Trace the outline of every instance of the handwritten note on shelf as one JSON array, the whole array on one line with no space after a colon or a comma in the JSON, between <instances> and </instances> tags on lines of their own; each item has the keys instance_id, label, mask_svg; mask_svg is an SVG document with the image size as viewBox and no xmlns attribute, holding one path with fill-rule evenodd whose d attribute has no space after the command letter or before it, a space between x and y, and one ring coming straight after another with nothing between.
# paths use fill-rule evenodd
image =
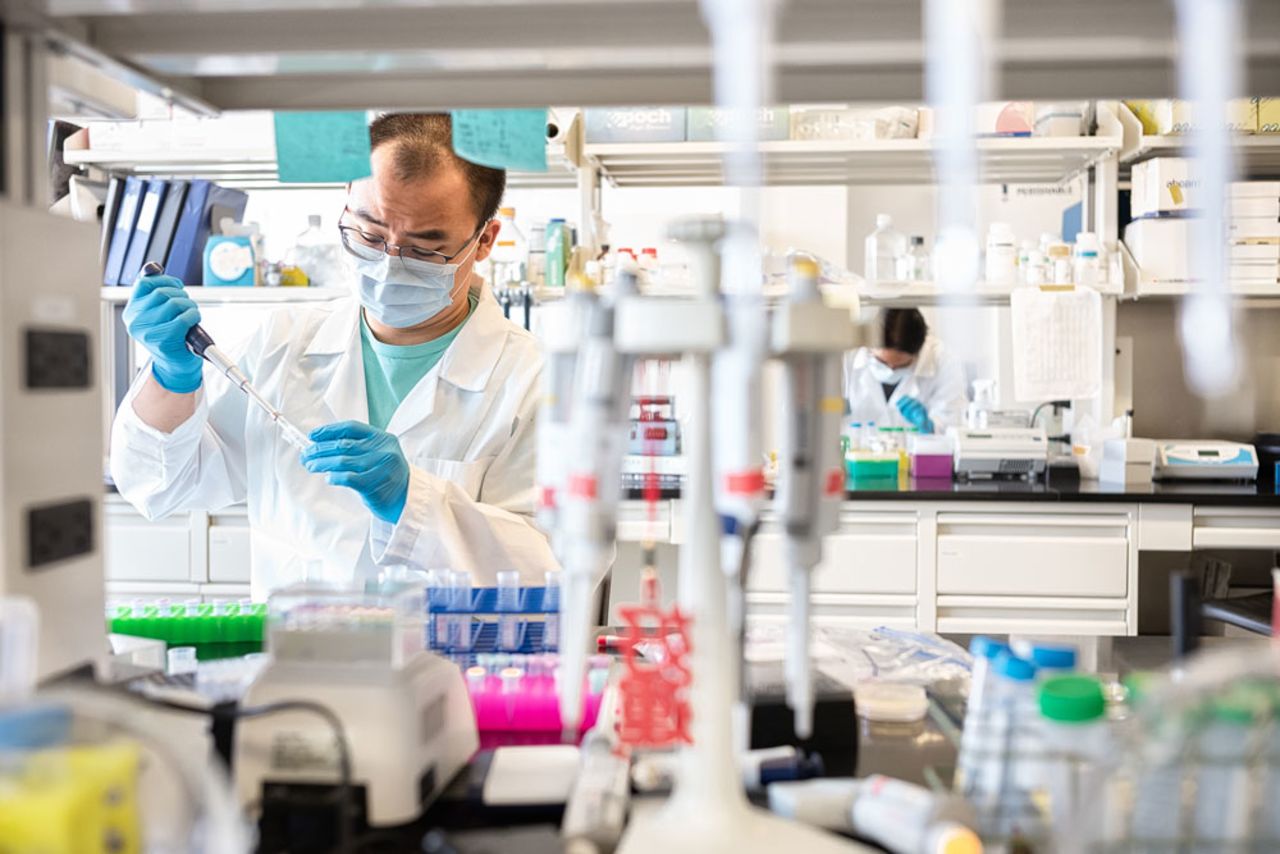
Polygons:
<instances>
[{"instance_id":1,"label":"handwritten note on shelf","mask_svg":"<svg viewBox=\"0 0 1280 854\"><path fill-rule=\"evenodd\" d=\"M500 110L457 110L452 113L453 150L462 158L477 164L494 168L536 172L547 172L546 151L546 109L504 109Z\"/></svg>"},{"instance_id":2,"label":"handwritten note on shelf","mask_svg":"<svg viewBox=\"0 0 1280 854\"><path fill-rule=\"evenodd\" d=\"M277 112L274 116L278 176L281 183L332 183L356 180L371 176L369 133L367 115L364 111L344 112Z\"/></svg>"},{"instance_id":3,"label":"handwritten note on shelf","mask_svg":"<svg viewBox=\"0 0 1280 854\"><path fill-rule=\"evenodd\" d=\"M1024 401L1092 398L1100 393L1102 382L1102 301L1098 292L1089 288L1076 288L1070 291L1047 292L1034 287L1016 288L1011 295L1012 349L1015 398Z\"/></svg>"}]
</instances>

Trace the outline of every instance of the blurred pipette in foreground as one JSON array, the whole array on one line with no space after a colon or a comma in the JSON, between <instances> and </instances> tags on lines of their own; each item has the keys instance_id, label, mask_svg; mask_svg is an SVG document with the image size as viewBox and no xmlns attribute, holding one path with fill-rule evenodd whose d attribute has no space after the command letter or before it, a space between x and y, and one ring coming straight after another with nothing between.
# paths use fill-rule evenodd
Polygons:
<instances>
[{"instance_id":1,"label":"blurred pipette in foreground","mask_svg":"<svg viewBox=\"0 0 1280 854\"><path fill-rule=\"evenodd\" d=\"M193 352L212 364L264 411L280 430L287 442L300 451L310 446L307 437L264 397L254 387L232 359L218 348L209 335L198 323L186 333L186 343ZM160 275L164 273L163 267L155 262L148 262L141 271L144 276Z\"/></svg>"}]
</instances>

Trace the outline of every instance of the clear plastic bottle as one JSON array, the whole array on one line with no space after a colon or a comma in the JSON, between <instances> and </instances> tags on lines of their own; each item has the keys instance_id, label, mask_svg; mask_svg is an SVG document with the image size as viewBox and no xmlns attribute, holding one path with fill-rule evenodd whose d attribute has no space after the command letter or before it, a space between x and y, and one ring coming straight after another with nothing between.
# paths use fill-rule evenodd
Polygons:
<instances>
[{"instance_id":1,"label":"clear plastic bottle","mask_svg":"<svg viewBox=\"0 0 1280 854\"><path fill-rule=\"evenodd\" d=\"M892 227L892 217L887 214L876 214L876 228L865 240L865 277L868 283L893 280L896 276L899 257L906 254L908 246L906 236Z\"/></svg>"},{"instance_id":2,"label":"clear plastic bottle","mask_svg":"<svg viewBox=\"0 0 1280 854\"><path fill-rule=\"evenodd\" d=\"M986 249L986 258L985 281L991 284L1008 285L1014 284L1016 280L1017 244L1011 227L1008 223L996 222L989 227Z\"/></svg>"},{"instance_id":3,"label":"clear plastic bottle","mask_svg":"<svg viewBox=\"0 0 1280 854\"><path fill-rule=\"evenodd\" d=\"M546 231L546 243L544 282L548 288L564 288L569 257L569 231L564 219L554 218L548 224Z\"/></svg>"},{"instance_id":4,"label":"clear plastic bottle","mask_svg":"<svg viewBox=\"0 0 1280 854\"><path fill-rule=\"evenodd\" d=\"M546 235L547 225L539 224L532 227L529 242L529 251L526 272L526 278L535 288L545 283L546 259Z\"/></svg>"},{"instance_id":5,"label":"clear plastic bottle","mask_svg":"<svg viewBox=\"0 0 1280 854\"><path fill-rule=\"evenodd\" d=\"M1089 232L1080 232L1077 236L1073 256L1073 265L1074 281L1077 285L1096 287L1103 278L1102 273L1103 269L1099 241L1096 234Z\"/></svg>"},{"instance_id":6,"label":"clear plastic bottle","mask_svg":"<svg viewBox=\"0 0 1280 854\"><path fill-rule=\"evenodd\" d=\"M1047 794L1054 826L1061 833L1071 832L1090 837L1089 842L1100 841L1110 835L1112 828L1105 828L1103 811L1109 805L1097 793L1097 787L1103 784L1104 764L1113 748L1110 731L1105 716L1106 708L1104 690L1098 679L1090 676L1069 675L1052 677L1043 681L1038 691L1041 731L1045 749L1040 788ZM1095 813L1092 821L1079 822L1081 807L1087 804ZM1072 826L1073 819L1086 826Z\"/></svg>"},{"instance_id":7,"label":"clear plastic bottle","mask_svg":"<svg viewBox=\"0 0 1280 854\"><path fill-rule=\"evenodd\" d=\"M957 792L973 800L980 788L979 766L985 758L984 753L990 749L989 740L993 704L994 678L990 663L1000 653L1008 651L1008 645L984 636L978 636L971 640L969 650L973 657L973 664L955 780Z\"/></svg>"},{"instance_id":8,"label":"clear plastic bottle","mask_svg":"<svg viewBox=\"0 0 1280 854\"><path fill-rule=\"evenodd\" d=\"M337 238L326 233L322 228L322 218L318 215L309 215L307 229L300 233L285 256L285 264L300 268L307 276L312 287L338 287L342 269L342 248Z\"/></svg>"},{"instance_id":9,"label":"clear plastic bottle","mask_svg":"<svg viewBox=\"0 0 1280 854\"><path fill-rule=\"evenodd\" d=\"M529 256L529 245L524 235L515 222L516 209L509 207L499 208L498 220L501 226L490 260L493 267L493 283L498 286L517 285L526 279Z\"/></svg>"},{"instance_id":10,"label":"clear plastic bottle","mask_svg":"<svg viewBox=\"0 0 1280 854\"><path fill-rule=\"evenodd\" d=\"M1050 272L1049 282L1053 284L1073 284L1073 273L1070 247L1064 242L1055 242L1050 245L1047 252Z\"/></svg>"},{"instance_id":11,"label":"clear plastic bottle","mask_svg":"<svg viewBox=\"0 0 1280 854\"><path fill-rule=\"evenodd\" d=\"M920 282L928 281L930 277L930 259L929 252L925 249L923 236L913 235L910 239L908 251L898 258L897 277L903 281Z\"/></svg>"}]
</instances>

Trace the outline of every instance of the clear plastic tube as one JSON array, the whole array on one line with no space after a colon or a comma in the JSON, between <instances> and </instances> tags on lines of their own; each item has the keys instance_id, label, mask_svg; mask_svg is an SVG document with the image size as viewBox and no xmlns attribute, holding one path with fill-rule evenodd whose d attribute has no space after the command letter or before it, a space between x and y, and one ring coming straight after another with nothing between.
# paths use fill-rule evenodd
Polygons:
<instances>
[{"instance_id":1,"label":"clear plastic tube","mask_svg":"<svg viewBox=\"0 0 1280 854\"><path fill-rule=\"evenodd\" d=\"M520 620L518 616L520 595L519 580L519 572L512 570L497 572L497 610L501 612L498 625L498 647L504 650L516 650L519 646L519 632Z\"/></svg>"},{"instance_id":2,"label":"clear plastic tube","mask_svg":"<svg viewBox=\"0 0 1280 854\"><path fill-rule=\"evenodd\" d=\"M559 614L560 604L560 583L561 575L560 571L546 571L543 608L546 613L545 619L543 644L545 649L553 651L559 648L560 622Z\"/></svg>"}]
</instances>

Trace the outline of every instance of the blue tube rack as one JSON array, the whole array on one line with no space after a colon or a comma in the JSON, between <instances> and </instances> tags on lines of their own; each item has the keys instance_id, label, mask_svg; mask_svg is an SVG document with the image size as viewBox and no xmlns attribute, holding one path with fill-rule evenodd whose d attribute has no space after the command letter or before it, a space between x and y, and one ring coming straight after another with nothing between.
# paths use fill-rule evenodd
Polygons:
<instances>
[{"instance_id":1,"label":"blue tube rack","mask_svg":"<svg viewBox=\"0 0 1280 854\"><path fill-rule=\"evenodd\" d=\"M470 592L470 604L464 608L450 607L448 599L454 592L446 588L430 588L427 592L428 624L426 630L426 645L432 650L443 653L456 660L489 653L510 653L531 654L556 651L557 646L548 647L547 620L558 614L558 608L545 606L546 588L540 587L520 587L516 609L499 610L497 606L498 588L473 588ZM450 643L445 622L451 618L465 619L470 643ZM500 646L500 623L503 617L517 618L515 645L506 647Z\"/></svg>"}]
</instances>

